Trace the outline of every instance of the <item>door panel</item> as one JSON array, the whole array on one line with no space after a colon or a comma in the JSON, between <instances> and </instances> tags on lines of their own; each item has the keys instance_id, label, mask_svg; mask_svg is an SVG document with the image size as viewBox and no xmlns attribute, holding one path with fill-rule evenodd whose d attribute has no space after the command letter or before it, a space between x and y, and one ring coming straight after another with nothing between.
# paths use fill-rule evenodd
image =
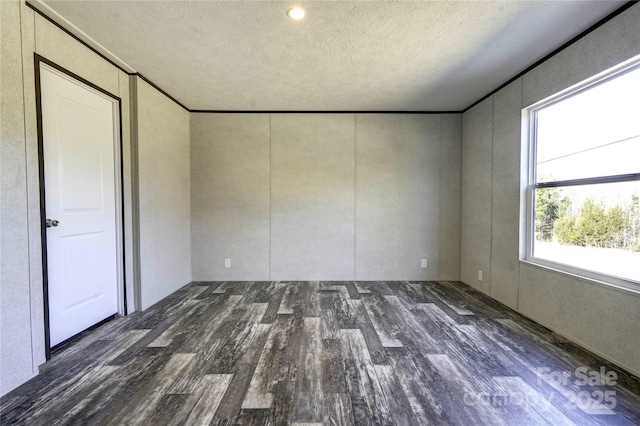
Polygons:
<instances>
[{"instance_id":1,"label":"door panel","mask_svg":"<svg viewBox=\"0 0 640 426\"><path fill-rule=\"evenodd\" d=\"M103 197L101 179L102 172L101 167L104 160L101 155L98 143L85 143L94 140L92 133L100 127L100 111L91 110L64 98L58 98L57 107L59 120L57 130L60 134L59 145L60 188L61 192L60 208L65 212L95 210L102 210L102 201ZM79 122L83 125L75 125Z\"/></svg>"},{"instance_id":2,"label":"door panel","mask_svg":"<svg viewBox=\"0 0 640 426\"><path fill-rule=\"evenodd\" d=\"M87 303L103 295L106 287L104 265L100 262L102 250L105 244L103 237L104 233L95 233L69 236L61 238L61 246L63 253L61 257L64 262L62 276L62 281L64 296L64 312L75 308L82 303Z\"/></svg>"},{"instance_id":3,"label":"door panel","mask_svg":"<svg viewBox=\"0 0 640 426\"><path fill-rule=\"evenodd\" d=\"M117 124L117 101L98 92L41 63L40 70L46 218L59 221L58 226L47 227L47 263L50 345L53 346L118 312L119 263L117 236L116 164Z\"/></svg>"}]
</instances>

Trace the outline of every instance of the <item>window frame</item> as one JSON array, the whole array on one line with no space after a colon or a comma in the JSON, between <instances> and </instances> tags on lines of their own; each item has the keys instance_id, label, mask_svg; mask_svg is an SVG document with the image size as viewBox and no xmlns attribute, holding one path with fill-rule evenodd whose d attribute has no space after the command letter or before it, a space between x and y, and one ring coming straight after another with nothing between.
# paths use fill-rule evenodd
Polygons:
<instances>
[{"instance_id":1,"label":"window frame","mask_svg":"<svg viewBox=\"0 0 640 426\"><path fill-rule=\"evenodd\" d=\"M640 282L630 279L593 271L557 261L535 257L533 251L535 240L535 197L536 189L559 187L573 187L583 185L640 181L640 172L634 173L543 182L537 182L537 147L538 111L552 105L606 83L632 71L640 70L640 54L622 63L531 105L522 109L522 124L523 146L524 153L522 165L523 169L522 177L524 190L522 194L524 199L521 203L523 222L520 235L524 246L521 255L521 261L609 286L640 293Z\"/></svg>"}]
</instances>

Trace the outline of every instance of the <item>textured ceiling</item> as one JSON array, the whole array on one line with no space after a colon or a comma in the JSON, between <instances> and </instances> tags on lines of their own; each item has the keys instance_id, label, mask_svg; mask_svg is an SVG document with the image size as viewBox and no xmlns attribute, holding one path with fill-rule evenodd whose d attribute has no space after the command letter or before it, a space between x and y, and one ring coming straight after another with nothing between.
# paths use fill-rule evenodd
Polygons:
<instances>
[{"instance_id":1,"label":"textured ceiling","mask_svg":"<svg viewBox=\"0 0 640 426\"><path fill-rule=\"evenodd\" d=\"M503 1L344 2L194 1L45 1L49 6L99 43L189 108L213 110L443 111L462 110L625 3L617 1ZM300 5L308 12L305 20L296 23L287 18L286 11L293 5Z\"/></svg>"}]
</instances>

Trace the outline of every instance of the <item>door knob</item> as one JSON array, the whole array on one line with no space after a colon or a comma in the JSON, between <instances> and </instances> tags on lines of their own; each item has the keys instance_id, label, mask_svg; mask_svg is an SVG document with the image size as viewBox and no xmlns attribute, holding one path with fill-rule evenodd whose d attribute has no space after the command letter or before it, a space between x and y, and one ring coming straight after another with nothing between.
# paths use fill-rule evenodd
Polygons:
<instances>
[{"instance_id":1,"label":"door knob","mask_svg":"<svg viewBox=\"0 0 640 426\"><path fill-rule=\"evenodd\" d=\"M46 219L45 225L47 227L45 228L56 227L59 225L59 221L58 220Z\"/></svg>"}]
</instances>

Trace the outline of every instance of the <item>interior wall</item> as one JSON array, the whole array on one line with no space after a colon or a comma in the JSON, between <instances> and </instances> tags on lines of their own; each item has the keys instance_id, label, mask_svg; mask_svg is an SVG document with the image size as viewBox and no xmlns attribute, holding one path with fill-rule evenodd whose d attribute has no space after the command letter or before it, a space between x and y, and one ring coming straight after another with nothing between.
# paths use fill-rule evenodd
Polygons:
<instances>
[{"instance_id":1,"label":"interior wall","mask_svg":"<svg viewBox=\"0 0 640 426\"><path fill-rule=\"evenodd\" d=\"M34 368L32 360L31 323L31 310L29 292L29 241L27 185L24 114L22 55L20 5L16 2L4 2L0 3L1 58L0 81L1 98L0 135L1 144L0 171L0 302L2 306L0 313L0 388L2 394L34 375Z\"/></svg>"},{"instance_id":2,"label":"interior wall","mask_svg":"<svg viewBox=\"0 0 640 426\"><path fill-rule=\"evenodd\" d=\"M192 188L191 197L192 219L192 270L194 280L205 280L214 276L218 280L269 280L270 251L270 114L212 114L192 113L191 118L191 150ZM224 269L224 259L232 259L231 269Z\"/></svg>"},{"instance_id":3,"label":"interior wall","mask_svg":"<svg viewBox=\"0 0 640 426\"><path fill-rule=\"evenodd\" d=\"M271 280L344 280L354 278L354 133L354 114L273 114L271 121Z\"/></svg>"},{"instance_id":4,"label":"interior wall","mask_svg":"<svg viewBox=\"0 0 640 426\"><path fill-rule=\"evenodd\" d=\"M464 114L462 149L462 202L461 225L461 280L489 294L491 283L491 240L492 236L491 215L484 212L491 212L492 199L493 105L493 97L485 100ZM482 282L479 277L480 270L482 274Z\"/></svg>"},{"instance_id":5,"label":"interior wall","mask_svg":"<svg viewBox=\"0 0 640 426\"><path fill-rule=\"evenodd\" d=\"M450 281L460 280L461 268L461 210L462 188L462 114L449 114L442 116L440 180L440 279Z\"/></svg>"},{"instance_id":6,"label":"interior wall","mask_svg":"<svg viewBox=\"0 0 640 426\"><path fill-rule=\"evenodd\" d=\"M440 178L442 115L411 115L403 116L367 114L358 114L356 121L356 140L357 150L356 173L356 248L356 274L361 280L427 279L440 279L440 259ZM427 258L428 268L423 271L420 264L422 258Z\"/></svg>"},{"instance_id":7,"label":"interior wall","mask_svg":"<svg viewBox=\"0 0 640 426\"><path fill-rule=\"evenodd\" d=\"M640 24L640 5L635 5L466 112L463 117L462 274L463 281L559 333L634 373L640 375L640 354L637 344L640 340L640 295L523 262L519 260L520 195L521 191L521 109L639 54L640 34L637 29ZM485 271L483 283L477 280L478 269Z\"/></svg>"},{"instance_id":8,"label":"interior wall","mask_svg":"<svg viewBox=\"0 0 640 426\"><path fill-rule=\"evenodd\" d=\"M401 280L454 280L459 278L461 116L456 114L432 115L420 114L221 114L193 113L191 119L193 280ZM231 258L231 269L224 269L224 258ZM421 258L428 258L427 270L420 267Z\"/></svg>"},{"instance_id":9,"label":"interior wall","mask_svg":"<svg viewBox=\"0 0 640 426\"><path fill-rule=\"evenodd\" d=\"M191 215L190 126L189 112L141 79L136 76L137 133L137 156L139 196L139 224L141 308L145 309L187 284L191 282Z\"/></svg>"}]
</instances>

